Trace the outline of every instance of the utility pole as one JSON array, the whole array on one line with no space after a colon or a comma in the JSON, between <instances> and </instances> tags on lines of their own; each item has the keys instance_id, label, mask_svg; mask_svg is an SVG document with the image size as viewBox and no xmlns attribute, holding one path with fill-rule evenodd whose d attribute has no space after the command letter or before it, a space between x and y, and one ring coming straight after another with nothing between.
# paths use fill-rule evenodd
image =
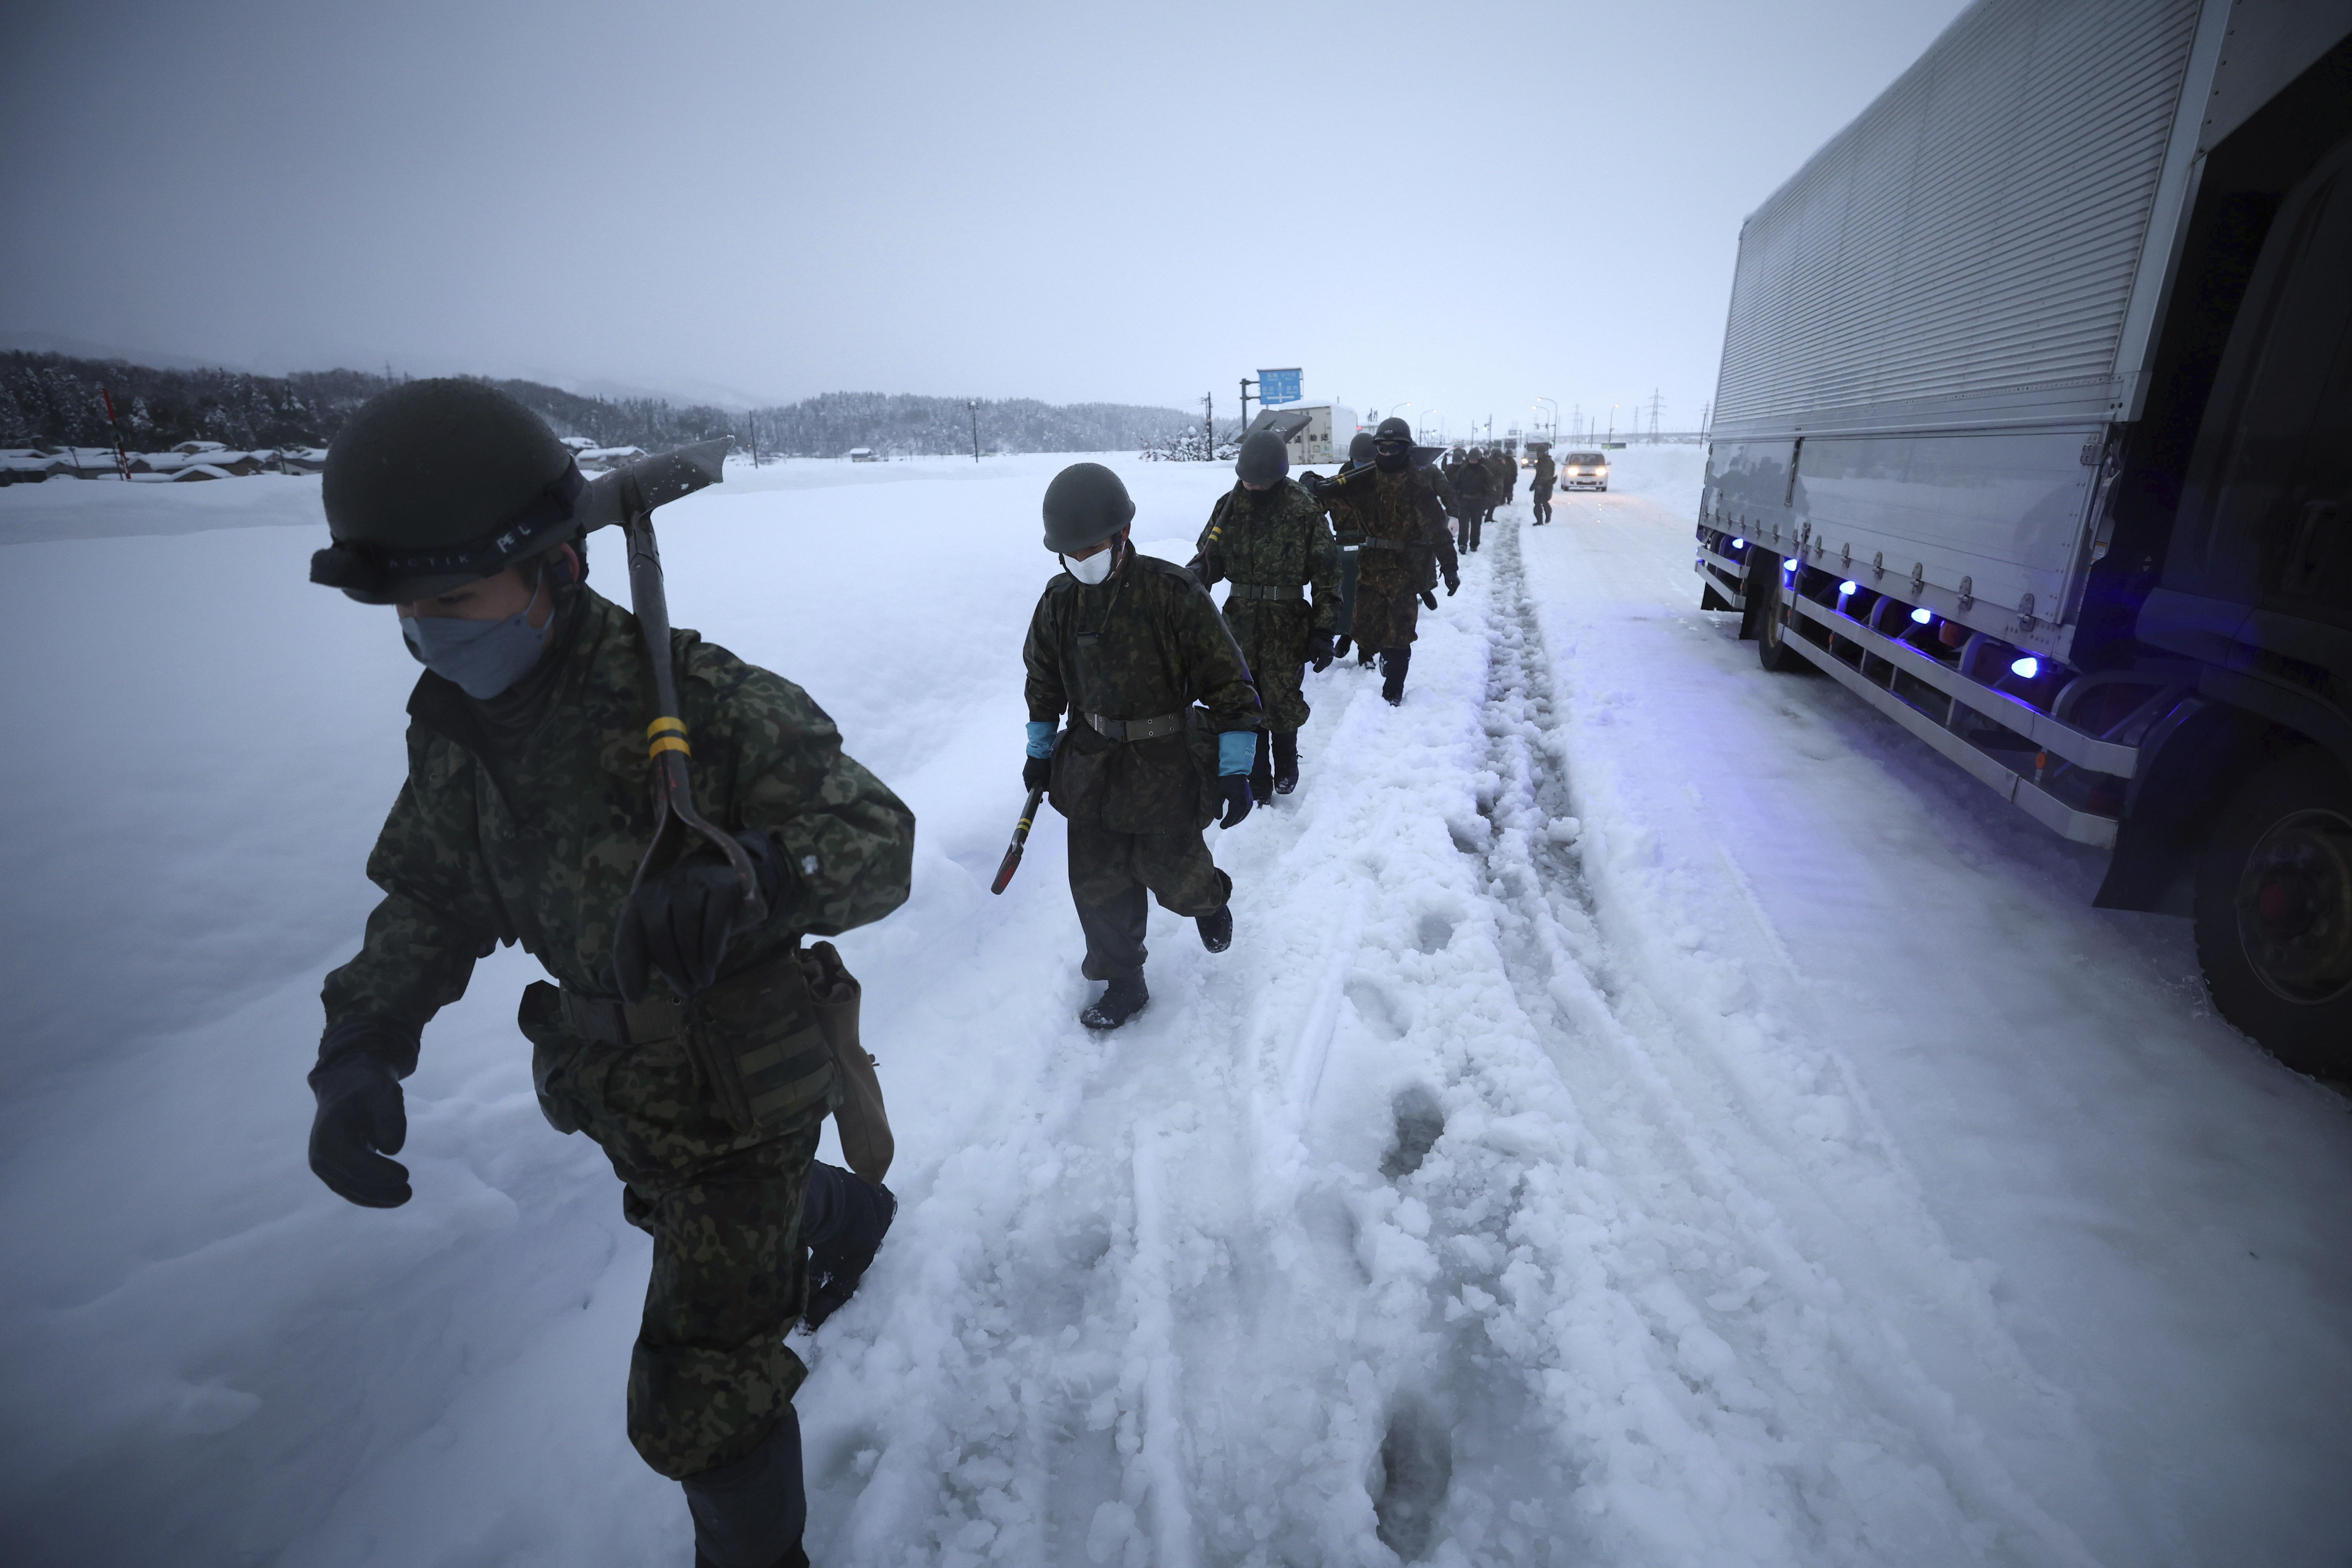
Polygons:
<instances>
[{"instance_id":1,"label":"utility pole","mask_svg":"<svg viewBox=\"0 0 2352 1568\"><path fill-rule=\"evenodd\" d=\"M977 409L979 405L977 400L968 400L968 409L971 415L973 458L977 465L981 460L981 453L977 429Z\"/></svg>"},{"instance_id":2,"label":"utility pole","mask_svg":"<svg viewBox=\"0 0 2352 1568\"><path fill-rule=\"evenodd\" d=\"M1213 434L1213 394L1204 394L1204 446L1203 459L1213 462L1215 455Z\"/></svg>"},{"instance_id":3,"label":"utility pole","mask_svg":"<svg viewBox=\"0 0 2352 1568\"><path fill-rule=\"evenodd\" d=\"M1650 404L1650 437L1652 444L1656 444L1660 433L1663 405L1662 390L1654 388L1654 395Z\"/></svg>"},{"instance_id":4,"label":"utility pole","mask_svg":"<svg viewBox=\"0 0 2352 1568\"><path fill-rule=\"evenodd\" d=\"M1240 393L1240 419L1245 428L1249 419L1247 406L1252 398L1251 388L1257 384L1250 378L1244 377L1239 380Z\"/></svg>"}]
</instances>

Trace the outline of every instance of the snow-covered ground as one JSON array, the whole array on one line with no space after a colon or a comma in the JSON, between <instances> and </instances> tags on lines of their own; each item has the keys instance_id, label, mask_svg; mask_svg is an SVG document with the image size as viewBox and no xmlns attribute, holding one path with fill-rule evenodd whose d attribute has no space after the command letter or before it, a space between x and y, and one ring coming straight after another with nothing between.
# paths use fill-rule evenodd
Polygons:
<instances>
[{"instance_id":1,"label":"snow-covered ground","mask_svg":"<svg viewBox=\"0 0 2352 1568\"><path fill-rule=\"evenodd\" d=\"M813 1557L820 1563L2168 1564L2340 1563L2352 1531L2343 1414L2352 1400L2352 1120L2337 1095L2284 1073L2209 1014L2178 922L2091 910L2096 860L2057 843L1823 681L1765 677L1727 618L1699 615L1688 552L1696 448L1622 452L1611 494L1566 498L1543 531L1511 507L1424 632L1402 710L1349 664L1312 678L1302 789L1212 844L1236 880L1237 942L1221 957L1155 910L1151 1009L1107 1041L1076 1026L1078 938L1050 817L1007 896L984 890L1019 804L1020 634L1047 571L1035 509L1056 458L746 469L662 517L677 618L806 686L920 818L915 894L903 912L846 940L899 1136L900 1219L862 1295L803 1350ZM501 952L432 1030L409 1093L415 1202L383 1214L333 1199L304 1166L319 976L350 952L373 896L361 865L399 780L408 660L389 617L306 584L318 481L267 478L187 488L56 483L0 492L7 696L5 977L16 1018L0 1064L1 1539L11 1564L613 1565L688 1562L684 1504L626 1447L620 1407L648 1252L598 1151L541 1120L510 1011L529 963ZM1225 474L1202 466L1125 464L1147 550L1181 560ZM619 594L618 553L600 539L595 582Z\"/></svg>"}]
</instances>

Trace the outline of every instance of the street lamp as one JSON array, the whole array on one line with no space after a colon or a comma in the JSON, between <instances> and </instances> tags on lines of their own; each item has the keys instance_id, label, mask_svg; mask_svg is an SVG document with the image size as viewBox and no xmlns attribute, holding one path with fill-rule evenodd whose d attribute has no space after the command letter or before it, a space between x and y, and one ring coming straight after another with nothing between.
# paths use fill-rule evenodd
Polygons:
<instances>
[{"instance_id":1,"label":"street lamp","mask_svg":"<svg viewBox=\"0 0 2352 1568\"><path fill-rule=\"evenodd\" d=\"M1556 400L1549 397L1538 395L1530 407L1540 411L1543 405L1550 404L1549 426L1551 440L1556 444L1559 438L1559 406Z\"/></svg>"}]
</instances>

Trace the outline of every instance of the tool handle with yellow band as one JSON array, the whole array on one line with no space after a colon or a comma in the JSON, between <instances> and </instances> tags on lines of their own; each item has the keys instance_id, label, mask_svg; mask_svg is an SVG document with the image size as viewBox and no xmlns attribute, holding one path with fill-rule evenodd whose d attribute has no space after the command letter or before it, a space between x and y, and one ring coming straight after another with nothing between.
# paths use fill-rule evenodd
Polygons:
<instances>
[{"instance_id":1,"label":"tool handle with yellow band","mask_svg":"<svg viewBox=\"0 0 2352 1568\"><path fill-rule=\"evenodd\" d=\"M1003 894L1016 871L1024 854L1026 840L1046 793L1043 788L1030 792L1008 848L991 888L992 894Z\"/></svg>"}]
</instances>

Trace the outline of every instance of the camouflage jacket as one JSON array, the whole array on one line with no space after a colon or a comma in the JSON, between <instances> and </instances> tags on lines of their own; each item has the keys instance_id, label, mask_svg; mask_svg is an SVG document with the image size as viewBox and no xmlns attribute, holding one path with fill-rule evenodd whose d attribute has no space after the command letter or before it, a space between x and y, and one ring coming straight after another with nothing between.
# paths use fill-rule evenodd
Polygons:
<instances>
[{"instance_id":1,"label":"camouflage jacket","mask_svg":"<svg viewBox=\"0 0 2352 1568\"><path fill-rule=\"evenodd\" d=\"M558 628L563 641L544 657L562 662L533 729L507 749L490 745L480 706L430 671L421 677L409 702L408 775L368 862L367 874L386 894L369 918L361 952L325 980L328 1026L362 1020L384 1024L412 1041L437 1010L464 994L475 962L501 942L520 942L562 985L593 997L611 997L614 930L656 821L645 733L654 703L645 647L635 615L583 587ZM869 772L842 753L835 725L797 686L678 629L672 643L698 807L722 830L764 829L796 870L771 922L730 945L725 972L740 974L789 952L804 933L831 934L882 918L908 896L914 826L911 812Z\"/></svg>"},{"instance_id":2,"label":"camouflage jacket","mask_svg":"<svg viewBox=\"0 0 2352 1568\"><path fill-rule=\"evenodd\" d=\"M1493 481L1492 493L1498 497L1507 496L1515 489L1517 471L1515 459L1500 452L1489 454L1486 461Z\"/></svg>"},{"instance_id":3,"label":"camouflage jacket","mask_svg":"<svg viewBox=\"0 0 2352 1568\"><path fill-rule=\"evenodd\" d=\"M1254 632L1301 639L1308 629L1330 632L1336 628L1339 589L1338 548L1323 506L1294 480L1284 479L1260 500L1238 483L1217 501L1198 542L1202 583L1213 586L1218 581L1272 587L1312 586L1312 601L1228 596L1223 612L1242 637Z\"/></svg>"},{"instance_id":4,"label":"camouflage jacket","mask_svg":"<svg viewBox=\"0 0 2352 1568\"><path fill-rule=\"evenodd\" d=\"M1555 483L1557 470L1553 458L1547 453L1539 456L1531 472L1531 483L1533 488L1539 490L1549 489Z\"/></svg>"},{"instance_id":5,"label":"camouflage jacket","mask_svg":"<svg viewBox=\"0 0 2352 1568\"><path fill-rule=\"evenodd\" d=\"M1481 459L1468 458L1451 469L1447 476L1461 506L1474 509L1483 507L1494 493L1493 472Z\"/></svg>"},{"instance_id":6,"label":"camouflage jacket","mask_svg":"<svg viewBox=\"0 0 2352 1568\"><path fill-rule=\"evenodd\" d=\"M1055 753L1051 782L1052 804L1071 819L1126 833L1184 831L1204 826L1213 795L1217 733L1264 729L1263 711L1247 668L1213 602L1192 574L1179 565L1130 551L1107 583L1089 587L1066 572L1055 573L1040 597L1024 648L1029 719L1057 722L1066 709L1072 716ZM1206 717L1169 736L1129 741L1109 739L1086 718L1139 721L1190 712L1196 703L1206 707Z\"/></svg>"},{"instance_id":7,"label":"camouflage jacket","mask_svg":"<svg viewBox=\"0 0 2352 1568\"><path fill-rule=\"evenodd\" d=\"M1446 521L1449 489L1440 473L1417 468L1395 474L1384 473L1375 465L1342 473L1326 489L1324 499L1336 509L1344 506L1363 530L1367 542L1360 557L1360 574L1388 575L1392 560L1402 574L1423 585L1433 581L1433 565L1449 581L1458 578L1458 559ZM1393 541L1400 548L1383 548L1370 542L1375 540Z\"/></svg>"}]
</instances>

